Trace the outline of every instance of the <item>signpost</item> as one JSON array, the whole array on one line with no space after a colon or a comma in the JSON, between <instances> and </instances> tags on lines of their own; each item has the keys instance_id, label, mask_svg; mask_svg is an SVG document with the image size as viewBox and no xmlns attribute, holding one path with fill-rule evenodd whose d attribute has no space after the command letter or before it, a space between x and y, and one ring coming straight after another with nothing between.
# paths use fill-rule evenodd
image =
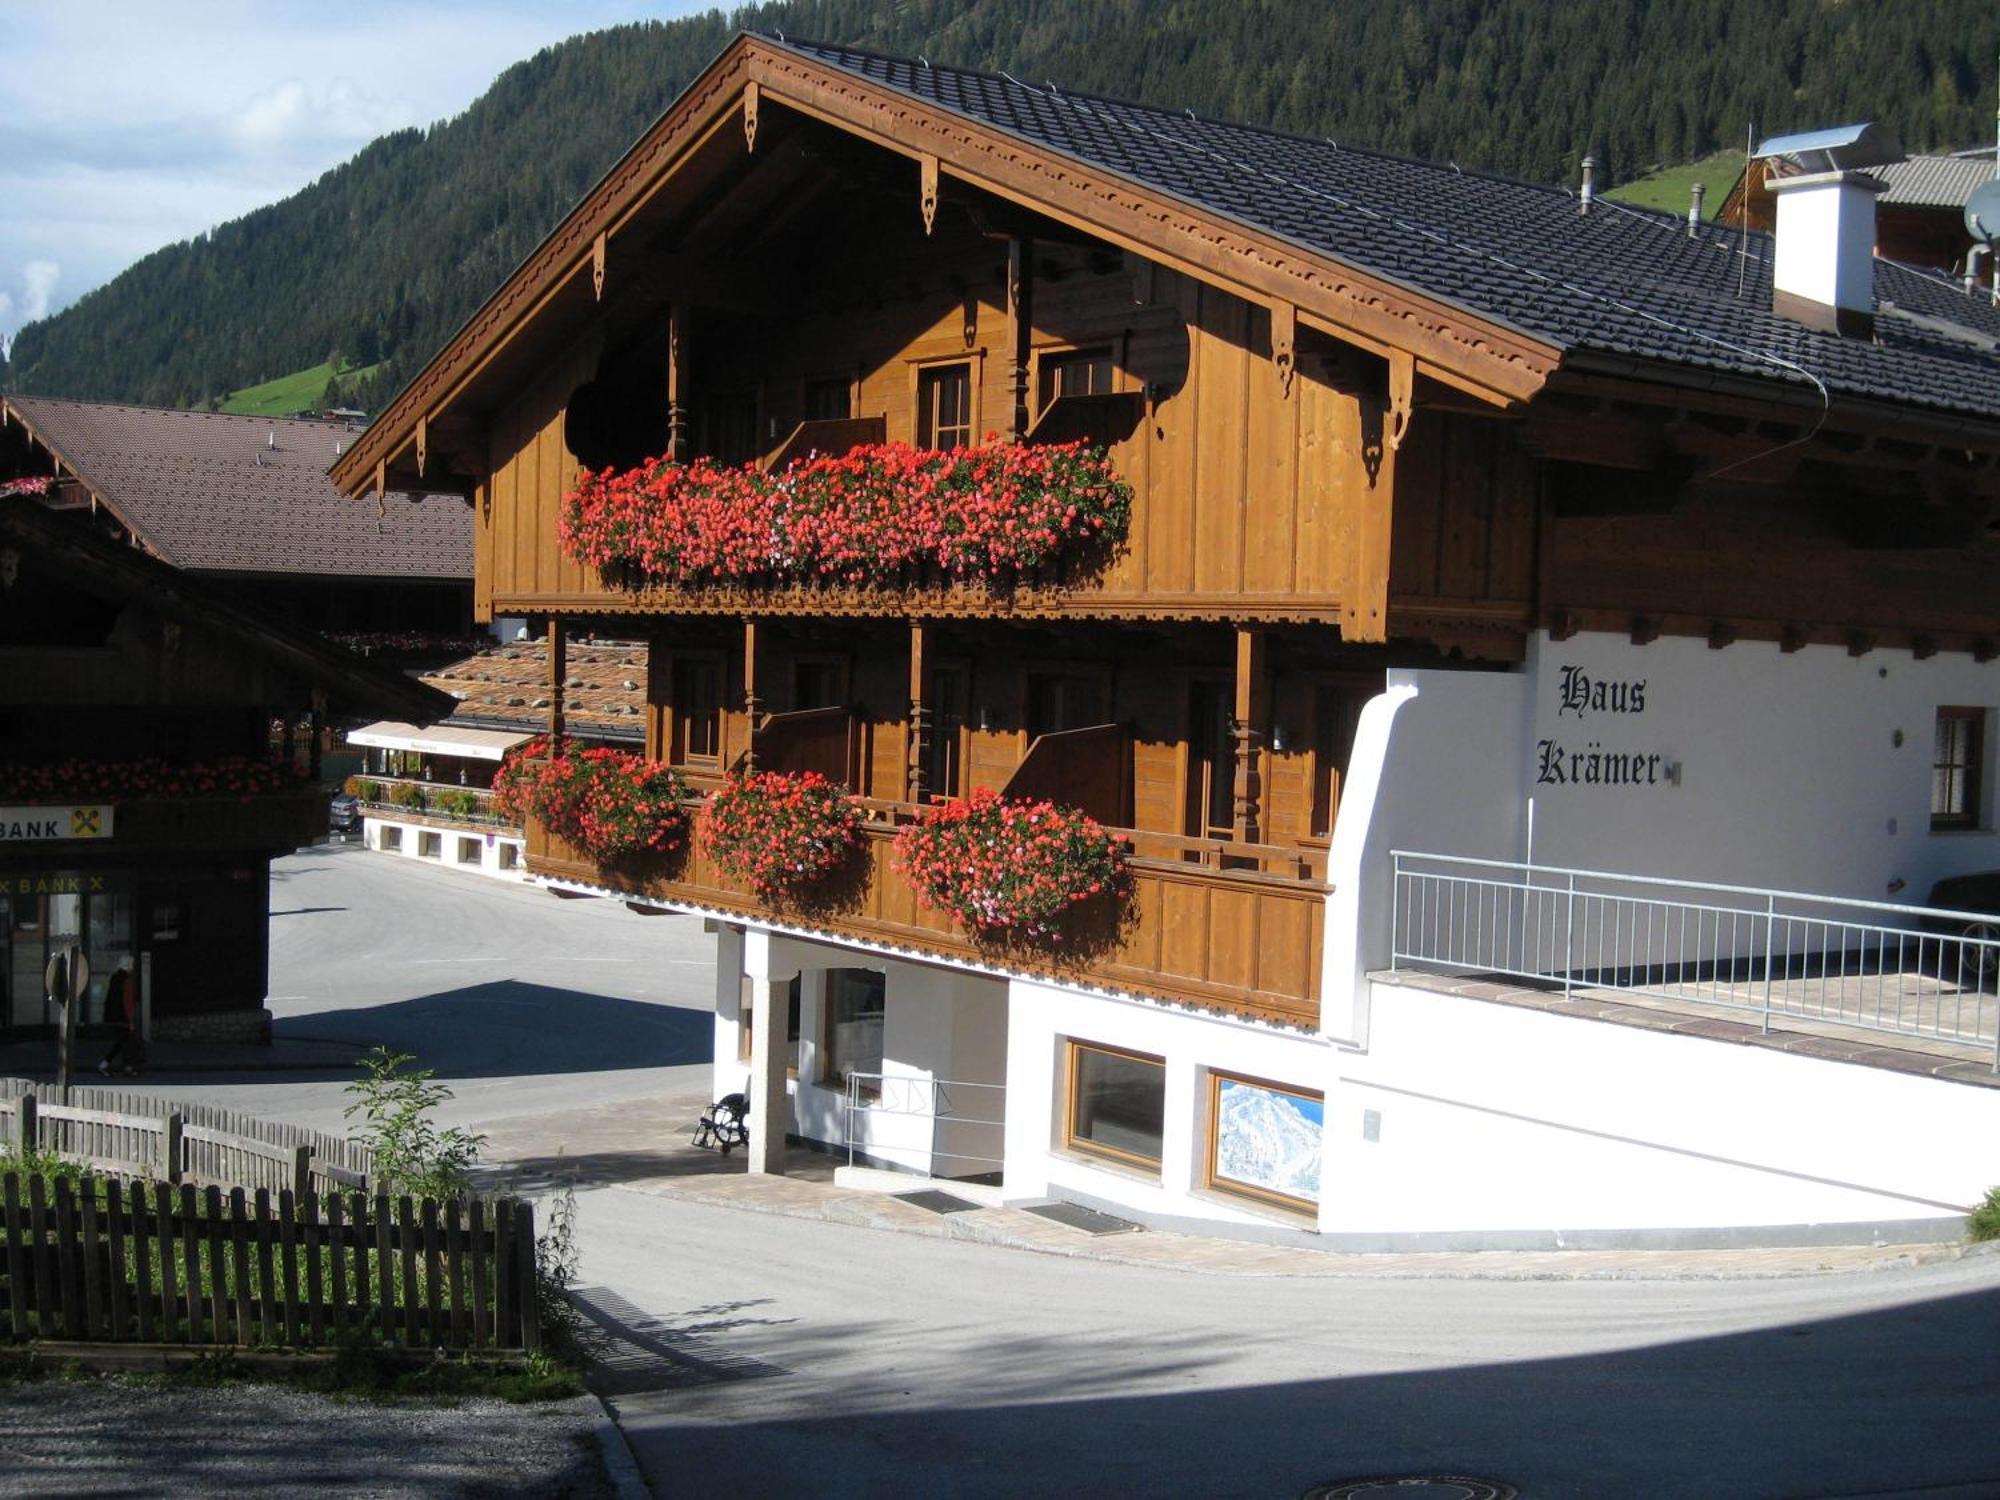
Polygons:
<instances>
[{"instance_id":1,"label":"signpost","mask_svg":"<svg viewBox=\"0 0 2000 1500\"><path fill-rule=\"evenodd\" d=\"M70 1085L74 1032L76 1013L87 990L90 977L90 964L80 945L70 944L51 955L45 969L45 989L50 1001L58 1007L58 1084L63 1100L67 1102Z\"/></svg>"}]
</instances>

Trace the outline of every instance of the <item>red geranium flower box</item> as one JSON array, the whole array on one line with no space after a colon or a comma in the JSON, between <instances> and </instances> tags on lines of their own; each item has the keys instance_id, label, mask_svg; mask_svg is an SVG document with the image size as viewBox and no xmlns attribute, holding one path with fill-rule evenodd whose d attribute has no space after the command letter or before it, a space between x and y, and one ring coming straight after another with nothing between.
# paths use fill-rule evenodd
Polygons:
<instances>
[{"instance_id":1,"label":"red geranium flower box","mask_svg":"<svg viewBox=\"0 0 2000 1500\"><path fill-rule=\"evenodd\" d=\"M796 894L827 878L845 864L861 841L861 813L844 788L815 772L796 774L766 772L753 775L732 774L708 802L704 818L705 847L725 871L749 884L760 897L771 899Z\"/></svg>"},{"instance_id":2,"label":"red geranium flower box","mask_svg":"<svg viewBox=\"0 0 2000 1500\"><path fill-rule=\"evenodd\" d=\"M1044 801L1004 798L988 788L933 807L898 835L895 856L924 906L949 914L981 937L1061 942L1064 915L1088 901L1123 896L1127 880L1127 862L1121 842L1085 813Z\"/></svg>"}]
</instances>

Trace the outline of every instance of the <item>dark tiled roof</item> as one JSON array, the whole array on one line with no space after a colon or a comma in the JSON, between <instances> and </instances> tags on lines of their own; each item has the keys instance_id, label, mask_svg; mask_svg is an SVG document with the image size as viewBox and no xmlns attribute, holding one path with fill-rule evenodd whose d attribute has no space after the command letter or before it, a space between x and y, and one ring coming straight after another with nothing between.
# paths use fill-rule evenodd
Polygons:
<instances>
[{"instance_id":1,"label":"dark tiled roof","mask_svg":"<svg viewBox=\"0 0 2000 1500\"><path fill-rule=\"evenodd\" d=\"M177 565L192 570L470 579L472 571L471 509L456 496L388 496L380 516L374 501L344 498L325 475L338 443L351 443L356 433L342 424L8 396L5 404L155 551Z\"/></svg>"},{"instance_id":2,"label":"dark tiled roof","mask_svg":"<svg viewBox=\"0 0 2000 1500\"><path fill-rule=\"evenodd\" d=\"M1571 192L1360 149L1014 81L1009 78L811 43L787 42L791 50L1344 262L1558 347L1771 379L1812 389L1808 372L1834 394L1881 398L1984 417L2000 417L2000 311L1933 274L1878 260L1877 299L1918 317L1879 317L1873 341L1819 333L1771 312L1770 237L1707 227L1690 239L1680 218L1603 201L1586 217Z\"/></svg>"},{"instance_id":3,"label":"dark tiled roof","mask_svg":"<svg viewBox=\"0 0 2000 1500\"><path fill-rule=\"evenodd\" d=\"M496 646L421 675L421 681L460 700L450 719L477 726L542 731L547 725L547 649L545 641L531 640ZM573 640L568 647L565 710L569 731L579 736L642 740L648 648L641 644Z\"/></svg>"}]
</instances>

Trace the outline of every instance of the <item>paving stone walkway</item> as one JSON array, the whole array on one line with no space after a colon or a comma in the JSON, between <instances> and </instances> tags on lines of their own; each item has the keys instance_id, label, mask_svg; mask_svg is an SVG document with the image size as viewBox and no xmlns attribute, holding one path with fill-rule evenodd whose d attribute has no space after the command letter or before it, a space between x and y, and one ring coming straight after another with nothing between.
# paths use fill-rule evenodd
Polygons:
<instances>
[{"instance_id":1,"label":"paving stone walkway","mask_svg":"<svg viewBox=\"0 0 2000 1500\"><path fill-rule=\"evenodd\" d=\"M821 1220L932 1238L968 1240L1046 1254L1231 1276L1541 1279L1702 1279L1783 1277L1880 1269L1950 1259L1975 1251L1956 1245L1856 1246L1679 1250L1560 1250L1465 1252L1347 1253L1155 1230L1103 1235L1059 1223L1019 1207L979 1207L939 1214L897 1195L835 1186L836 1158L797 1147L788 1152L787 1176L751 1175L740 1154L726 1157L687 1144L706 1099L689 1096L632 1101L491 1124L483 1155L492 1165L492 1186L530 1193L605 1186L759 1213ZM912 1192L931 1185L912 1177Z\"/></svg>"}]
</instances>

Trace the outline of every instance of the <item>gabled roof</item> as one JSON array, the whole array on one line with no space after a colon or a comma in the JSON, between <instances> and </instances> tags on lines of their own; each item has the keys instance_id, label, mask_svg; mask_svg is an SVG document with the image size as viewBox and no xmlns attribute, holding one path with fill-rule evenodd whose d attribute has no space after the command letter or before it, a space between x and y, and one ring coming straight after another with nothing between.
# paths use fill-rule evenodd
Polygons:
<instances>
[{"instance_id":1,"label":"gabled roof","mask_svg":"<svg viewBox=\"0 0 2000 1500\"><path fill-rule=\"evenodd\" d=\"M1771 311L1771 236L1708 226L1690 238L1681 219L1599 199L1588 216L1566 190L1083 94L994 75L814 43L782 42L798 54L1120 176L1456 305L1573 354L1591 352L1811 386L1806 371L1832 391L2000 419L2000 361L1988 341L2000 338L2000 310L1930 273L1878 260L1876 297L1924 319L1879 319L1874 342L1814 331ZM1929 325L1939 322L1965 329L1964 339Z\"/></svg>"},{"instance_id":2,"label":"gabled roof","mask_svg":"<svg viewBox=\"0 0 2000 1500\"><path fill-rule=\"evenodd\" d=\"M343 496L326 478L326 468L358 433L344 424L10 396L3 407L151 551L180 567L197 571L469 579L472 571L472 519L469 507L455 495L389 496L380 516L375 506Z\"/></svg>"},{"instance_id":3,"label":"gabled roof","mask_svg":"<svg viewBox=\"0 0 2000 1500\"><path fill-rule=\"evenodd\" d=\"M452 701L444 694L397 671L368 662L315 634L281 625L238 604L224 585L192 574L102 534L78 513L51 511L30 498L0 498L0 545L27 553L33 565L75 589L104 598L139 602L163 616L226 638L238 654L271 663L300 685L302 701L307 689L323 689L333 710L345 714L395 714L422 720L448 713ZM0 679L0 700L5 698L5 681Z\"/></svg>"}]
</instances>

